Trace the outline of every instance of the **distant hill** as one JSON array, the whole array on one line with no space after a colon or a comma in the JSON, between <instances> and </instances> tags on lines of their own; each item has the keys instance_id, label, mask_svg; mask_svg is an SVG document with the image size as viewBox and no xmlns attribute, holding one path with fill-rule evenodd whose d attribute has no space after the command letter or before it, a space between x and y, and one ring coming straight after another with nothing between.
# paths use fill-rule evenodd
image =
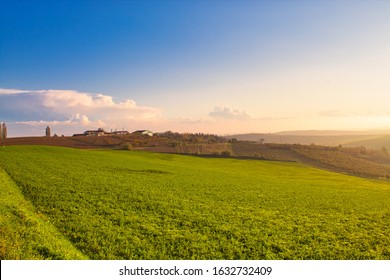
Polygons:
<instances>
[{"instance_id":1,"label":"distant hill","mask_svg":"<svg viewBox=\"0 0 390 280\"><path fill-rule=\"evenodd\" d=\"M350 136L375 135L379 135L390 134L390 130L378 130L356 131L349 131L329 130L299 130L295 131L283 131L274 133L274 134L281 135L285 135L306 136Z\"/></svg>"},{"instance_id":2,"label":"distant hill","mask_svg":"<svg viewBox=\"0 0 390 280\"><path fill-rule=\"evenodd\" d=\"M385 137L390 137L390 132L388 136L384 134L373 134L373 132L327 131L292 131L290 132L283 132L264 134L266 133L260 133L240 134L227 136L226 138L231 139L235 138L235 139L243 141L262 141L265 143L294 144L301 144L308 145L312 144L330 146L346 145L351 146L353 145L362 146L362 143L372 143L368 147L378 139Z\"/></svg>"},{"instance_id":3,"label":"distant hill","mask_svg":"<svg viewBox=\"0 0 390 280\"><path fill-rule=\"evenodd\" d=\"M345 146L363 146L369 148L377 149L379 150L383 148L384 146L389 152L390 150L390 135L383 135L381 136L380 136L373 138L362 140L353 141L349 143L346 143Z\"/></svg>"}]
</instances>

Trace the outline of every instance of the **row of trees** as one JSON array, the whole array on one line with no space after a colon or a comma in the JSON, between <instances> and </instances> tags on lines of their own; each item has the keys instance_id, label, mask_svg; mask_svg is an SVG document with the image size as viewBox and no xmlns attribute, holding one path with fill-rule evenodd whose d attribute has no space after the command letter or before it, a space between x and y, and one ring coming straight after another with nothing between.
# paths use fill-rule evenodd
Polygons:
<instances>
[{"instance_id":1,"label":"row of trees","mask_svg":"<svg viewBox=\"0 0 390 280\"><path fill-rule=\"evenodd\" d=\"M154 135L175 140L180 142L197 144L204 143L224 143L227 141L224 137L216 136L218 135L199 133L181 133L169 131L168 131L161 133L157 133Z\"/></svg>"}]
</instances>

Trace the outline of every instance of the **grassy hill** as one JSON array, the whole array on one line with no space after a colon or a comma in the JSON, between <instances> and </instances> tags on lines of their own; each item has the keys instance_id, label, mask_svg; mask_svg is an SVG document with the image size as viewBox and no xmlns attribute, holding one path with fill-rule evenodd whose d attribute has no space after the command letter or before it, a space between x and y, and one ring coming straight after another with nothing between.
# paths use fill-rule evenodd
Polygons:
<instances>
[{"instance_id":1,"label":"grassy hill","mask_svg":"<svg viewBox=\"0 0 390 280\"><path fill-rule=\"evenodd\" d=\"M1 246L3 254L2 259L56 258L65 259L89 258L94 259L390 259L390 183L382 181L363 179L315 169L297 163L231 159L205 158L134 151L98 151L40 146L14 146L0 148L0 167L7 173L1 172L2 211ZM17 215L14 209L20 209L25 215ZM26 246L30 249L28 254L23 253ZM12 241L17 240L17 247Z\"/></svg>"},{"instance_id":2,"label":"grassy hill","mask_svg":"<svg viewBox=\"0 0 390 280\"><path fill-rule=\"evenodd\" d=\"M168 132L154 135L153 137L132 135L123 135L99 137L94 136L82 137L30 137L10 138L6 139L6 145L36 145L57 146L86 149L108 149L131 150L144 150L152 152L187 154L209 156L220 156L247 157L255 159L264 159L282 161L293 161L319 168L364 177L390 179L390 158L389 149L374 149L356 144L351 144L352 147L327 146L294 144L266 143L262 144L258 141L246 141L228 140L214 135L196 134L183 134ZM364 135L366 142L370 139L374 143L378 136ZM355 135L346 137L355 137Z\"/></svg>"}]
</instances>

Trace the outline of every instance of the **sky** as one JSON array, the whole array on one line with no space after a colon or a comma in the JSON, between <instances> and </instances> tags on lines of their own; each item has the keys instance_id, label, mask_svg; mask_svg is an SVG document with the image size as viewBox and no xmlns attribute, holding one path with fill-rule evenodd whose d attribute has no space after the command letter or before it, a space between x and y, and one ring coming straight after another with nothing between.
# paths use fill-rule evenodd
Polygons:
<instances>
[{"instance_id":1,"label":"sky","mask_svg":"<svg viewBox=\"0 0 390 280\"><path fill-rule=\"evenodd\" d=\"M34 1L2 0L0 6L0 121L7 123L9 136L44 136L46 125L50 126L53 133L69 135L101 127L107 130L130 130L147 129L157 132L167 131L212 133L222 135L240 133L266 133L290 130L365 130L390 128L390 1L303 1L232 1L107 1L83 0Z\"/></svg>"}]
</instances>

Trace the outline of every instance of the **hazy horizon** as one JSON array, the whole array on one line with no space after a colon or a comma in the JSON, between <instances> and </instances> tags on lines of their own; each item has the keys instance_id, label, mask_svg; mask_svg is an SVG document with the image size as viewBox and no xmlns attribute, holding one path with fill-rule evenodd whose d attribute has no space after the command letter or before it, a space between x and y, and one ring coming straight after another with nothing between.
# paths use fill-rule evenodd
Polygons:
<instances>
[{"instance_id":1,"label":"hazy horizon","mask_svg":"<svg viewBox=\"0 0 390 280\"><path fill-rule=\"evenodd\" d=\"M390 85L388 81L390 70L390 1L109 1L3 1L0 15L0 121L8 124L10 137L44 135L44 129L49 124L53 133L69 135L100 127L111 129L193 132L209 133L223 135L245 133L270 133L295 130L330 130L357 131L390 129Z\"/></svg>"}]
</instances>

